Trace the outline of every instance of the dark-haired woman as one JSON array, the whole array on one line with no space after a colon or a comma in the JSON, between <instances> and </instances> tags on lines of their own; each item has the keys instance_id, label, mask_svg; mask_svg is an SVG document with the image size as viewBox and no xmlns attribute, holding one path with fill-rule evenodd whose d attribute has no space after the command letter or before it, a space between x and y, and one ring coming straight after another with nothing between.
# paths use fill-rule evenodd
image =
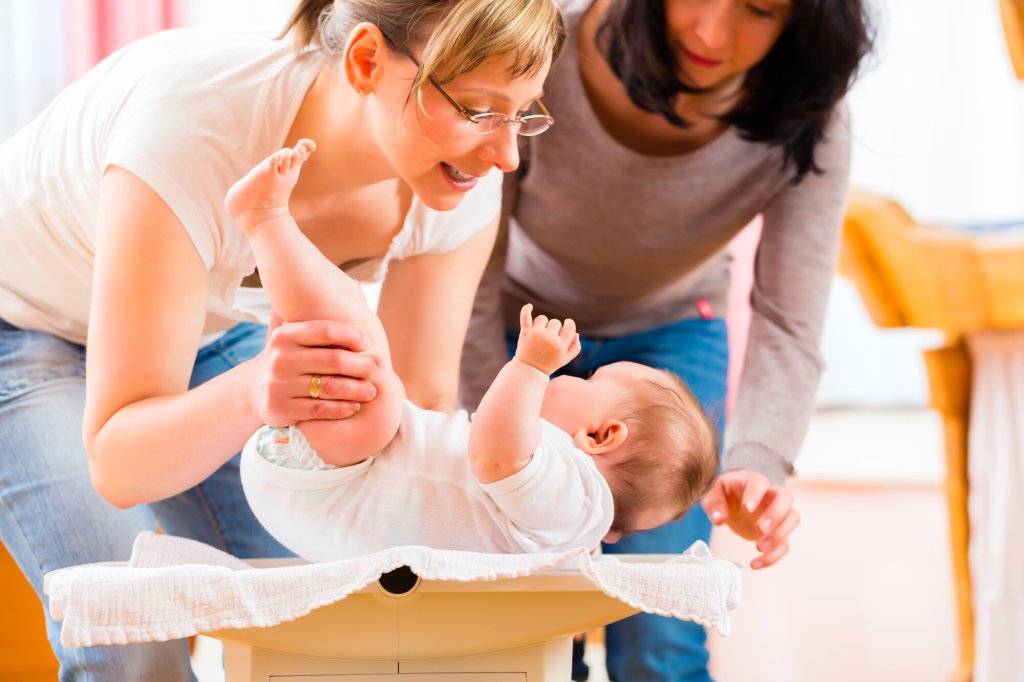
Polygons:
<instances>
[{"instance_id":1,"label":"dark-haired woman","mask_svg":"<svg viewBox=\"0 0 1024 682\"><path fill-rule=\"evenodd\" d=\"M871 41L861 0L564 0L569 36L567 51L548 78L546 102L560 119L548 135L530 142L522 170L505 181L506 228L479 292L462 365L462 401L471 406L505 358L504 329L514 329L514 311L529 300L540 314L577 320L584 351L565 371L583 376L603 364L630 359L679 373L722 427L728 356L724 314L729 279L727 245L733 236L760 213L765 219L756 261L749 343L719 483L701 504L678 521L607 546L607 552L680 552L722 523L757 546L753 569L771 566L788 552L788 537L800 519L784 484L808 424L821 367L818 346L848 179L850 133L843 98ZM607 628L609 677L620 682L709 679L703 631L698 625L640 615Z\"/></svg>"}]
</instances>

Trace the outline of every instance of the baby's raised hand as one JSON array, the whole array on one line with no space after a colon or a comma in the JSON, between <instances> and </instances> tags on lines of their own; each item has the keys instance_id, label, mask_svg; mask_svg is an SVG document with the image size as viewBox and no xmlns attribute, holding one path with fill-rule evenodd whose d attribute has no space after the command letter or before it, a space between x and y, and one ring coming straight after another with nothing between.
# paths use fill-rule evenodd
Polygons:
<instances>
[{"instance_id":1,"label":"baby's raised hand","mask_svg":"<svg viewBox=\"0 0 1024 682\"><path fill-rule=\"evenodd\" d=\"M579 335L572 319L566 319L564 323L556 319L549 319L542 315L532 319L532 304L525 304L521 310L520 318L521 328L516 354L516 358L549 375L571 361L580 351Z\"/></svg>"}]
</instances>

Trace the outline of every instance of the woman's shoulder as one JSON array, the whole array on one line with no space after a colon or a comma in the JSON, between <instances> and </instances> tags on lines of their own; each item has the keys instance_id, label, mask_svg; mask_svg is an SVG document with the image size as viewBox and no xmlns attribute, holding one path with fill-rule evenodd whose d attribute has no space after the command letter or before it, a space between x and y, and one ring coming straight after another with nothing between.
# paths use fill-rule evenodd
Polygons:
<instances>
[{"instance_id":1,"label":"woman's shoulder","mask_svg":"<svg viewBox=\"0 0 1024 682\"><path fill-rule=\"evenodd\" d=\"M269 32L210 29L179 29L160 33L127 47L102 74L91 99L102 103L96 117L107 122L108 136L102 144L102 164L122 167L141 179L163 199L193 238L208 267L248 256L247 240L223 214L223 192L282 139L293 120L303 94L320 67L307 68L290 43L275 41Z\"/></svg>"},{"instance_id":2,"label":"woman's shoulder","mask_svg":"<svg viewBox=\"0 0 1024 682\"><path fill-rule=\"evenodd\" d=\"M798 195L817 195L844 193L848 182L851 163L852 129L849 109L845 100L839 100L832 110L826 123L822 129L821 136L814 148L814 168L797 183L788 183L788 193ZM794 165L791 161L787 166L788 173L794 172Z\"/></svg>"},{"instance_id":3,"label":"woman's shoulder","mask_svg":"<svg viewBox=\"0 0 1024 682\"><path fill-rule=\"evenodd\" d=\"M214 28L184 28L159 32L135 42L116 52L96 68L104 78L123 85L128 84L150 96L188 92L203 92L209 95L228 89L241 87L279 71L296 61L297 53L290 43L276 39L267 31L230 31Z\"/></svg>"}]
</instances>

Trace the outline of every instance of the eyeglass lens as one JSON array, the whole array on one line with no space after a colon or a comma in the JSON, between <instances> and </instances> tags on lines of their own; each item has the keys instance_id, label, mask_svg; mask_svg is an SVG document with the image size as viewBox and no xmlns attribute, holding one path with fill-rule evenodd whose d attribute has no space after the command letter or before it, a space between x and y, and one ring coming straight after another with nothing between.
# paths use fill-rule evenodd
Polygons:
<instances>
[{"instance_id":1,"label":"eyeglass lens","mask_svg":"<svg viewBox=\"0 0 1024 682\"><path fill-rule=\"evenodd\" d=\"M548 115L528 115L519 118L518 134L524 136L534 136L544 132L552 125L553 121ZM507 121L511 122L501 113L488 113L475 115L471 118L475 123L474 132L481 134L488 134L496 131Z\"/></svg>"}]
</instances>

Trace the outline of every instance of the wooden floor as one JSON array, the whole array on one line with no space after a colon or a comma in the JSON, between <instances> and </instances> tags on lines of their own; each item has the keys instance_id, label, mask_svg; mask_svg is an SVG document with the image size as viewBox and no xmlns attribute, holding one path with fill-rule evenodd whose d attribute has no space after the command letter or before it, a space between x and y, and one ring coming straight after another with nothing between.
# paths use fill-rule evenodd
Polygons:
<instances>
[{"instance_id":1,"label":"wooden floor","mask_svg":"<svg viewBox=\"0 0 1024 682\"><path fill-rule=\"evenodd\" d=\"M732 638L712 637L713 667L718 682L736 682L756 679L764 682L947 681L956 669L957 637L948 525L942 482L944 476L941 422L932 410L888 410L823 411L815 415L797 465L799 475L791 484L803 521L793 536L791 554L770 570L744 572L743 604L734 613ZM713 552L727 558L750 561L750 550L729 533L718 533L713 540Z\"/></svg>"},{"instance_id":2,"label":"wooden floor","mask_svg":"<svg viewBox=\"0 0 1024 682\"><path fill-rule=\"evenodd\" d=\"M955 614L944 499L936 486L794 484L804 520L794 539L790 556L776 566L762 572L745 571L743 603L733 614L734 635L727 639L712 635L713 669L717 682L757 680L764 682L903 682L908 680L937 681L948 680L956 665ZM747 558L749 552L724 532L713 541L713 552L728 558Z\"/></svg>"}]
</instances>

